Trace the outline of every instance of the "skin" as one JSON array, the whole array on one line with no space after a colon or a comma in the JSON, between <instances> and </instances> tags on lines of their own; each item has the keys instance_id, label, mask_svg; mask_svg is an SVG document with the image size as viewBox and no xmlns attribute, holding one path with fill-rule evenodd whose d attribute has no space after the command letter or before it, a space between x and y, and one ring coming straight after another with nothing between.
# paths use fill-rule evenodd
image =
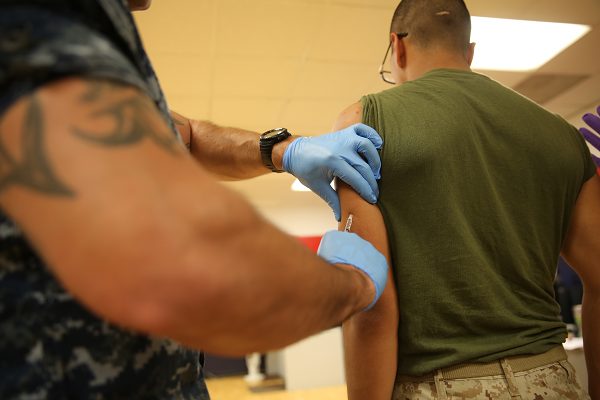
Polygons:
<instances>
[{"instance_id":1,"label":"skin","mask_svg":"<svg viewBox=\"0 0 600 400\"><path fill-rule=\"evenodd\" d=\"M152 101L135 89L105 81L66 79L45 86L11 106L0 118L0 208L18 223L32 245L64 287L93 313L123 327L151 335L170 338L188 346L218 354L239 355L278 348L340 323L366 307L373 300L374 288L367 276L348 266L327 264L291 237L268 223L240 196L224 187L175 140Z\"/></svg>"},{"instance_id":2,"label":"skin","mask_svg":"<svg viewBox=\"0 0 600 400\"><path fill-rule=\"evenodd\" d=\"M383 218L378 207L365 201L348 186L338 180L336 184L342 209L342 218L338 230L344 230L345 222L350 214L354 215L351 231L374 245L387 259L390 266L387 284L377 304L370 310L348 319L342 324L344 347L346 380L349 400L371 399L376 400L388 400L392 398L397 365L396 357L398 344L396 333L399 321L399 313L389 251L388 240ZM334 125L334 129L342 129L362 120L362 107L359 102L343 111ZM366 353L365 348L369 349Z\"/></svg>"},{"instance_id":3,"label":"skin","mask_svg":"<svg viewBox=\"0 0 600 400\"><path fill-rule=\"evenodd\" d=\"M390 280L380 301L369 311L354 316L343 323L346 372L349 399L390 400L393 390L396 368L397 330L399 314L398 306L395 301L395 291L389 287ZM583 323L584 348L589 376L600 376L600 321L597 317L600 313L600 201L600 177L594 176L583 187L579 195L561 254L578 273L584 283L584 295L582 317ZM474 43L462 54L451 53L442 47L425 49L412 44L409 37L400 39L393 33L391 37L393 53L392 72L395 82L401 83L416 79L434 68L449 68L469 70L473 57ZM389 257L385 226L379 209L365 202L354 192L341 185L339 190L344 222L350 212L354 215L353 230ZM362 121L362 105L356 102L340 114L335 126L339 129ZM600 380L590 379L588 389L592 399L600 399Z\"/></svg>"},{"instance_id":4,"label":"skin","mask_svg":"<svg viewBox=\"0 0 600 400\"><path fill-rule=\"evenodd\" d=\"M586 182L578 198L572 218L569 230L562 249L562 255L575 270L581 278L584 288L584 292L582 308L582 315L584 346L588 377L600 377L600 322L598 317L600 313L600 200L600 177L596 175ZM600 399L600 382L596 379L589 379L588 391L592 399Z\"/></svg>"},{"instance_id":5,"label":"skin","mask_svg":"<svg viewBox=\"0 0 600 400\"><path fill-rule=\"evenodd\" d=\"M151 6L152 0L128 0L130 10L133 11L139 11L148 9Z\"/></svg>"}]
</instances>

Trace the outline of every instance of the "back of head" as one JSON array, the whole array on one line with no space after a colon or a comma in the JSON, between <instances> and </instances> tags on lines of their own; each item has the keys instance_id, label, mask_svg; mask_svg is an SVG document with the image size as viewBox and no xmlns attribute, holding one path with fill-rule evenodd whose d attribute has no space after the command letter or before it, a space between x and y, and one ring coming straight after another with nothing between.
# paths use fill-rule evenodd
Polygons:
<instances>
[{"instance_id":1,"label":"back of head","mask_svg":"<svg viewBox=\"0 0 600 400\"><path fill-rule=\"evenodd\" d=\"M395 11L390 30L397 33L408 32L411 42L424 49L444 47L443 48L451 51L462 52L467 50L470 42L471 26L470 14L463 0L402 0Z\"/></svg>"}]
</instances>

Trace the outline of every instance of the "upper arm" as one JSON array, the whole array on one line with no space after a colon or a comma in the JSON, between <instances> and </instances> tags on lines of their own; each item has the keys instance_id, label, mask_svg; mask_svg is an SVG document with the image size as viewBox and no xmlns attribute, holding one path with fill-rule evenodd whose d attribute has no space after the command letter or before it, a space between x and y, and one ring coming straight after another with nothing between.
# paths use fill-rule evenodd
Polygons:
<instances>
[{"instance_id":1,"label":"upper arm","mask_svg":"<svg viewBox=\"0 0 600 400\"><path fill-rule=\"evenodd\" d=\"M338 117L333 127L333 131L337 131L358 123L362 123L362 103L358 102L351 105L342 111Z\"/></svg>"},{"instance_id":2,"label":"upper arm","mask_svg":"<svg viewBox=\"0 0 600 400\"><path fill-rule=\"evenodd\" d=\"M569 229L561 252L565 258L580 276L587 290L591 290L600 293L600 177L596 175L584 184L579 195L574 208Z\"/></svg>"},{"instance_id":3,"label":"upper arm","mask_svg":"<svg viewBox=\"0 0 600 400\"><path fill-rule=\"evenodd\" d=\"M349 214L353 216L351 231L369 242L386 257L389 266L391 265L389 251L386 229L382 215L377 205L370 204L359 196L350 186L338 179L336 182L336 187L340 200L342 215L338 230L344 230ZM344 110L339 116L334 126L334 130L339 130L352 125L362 122L362 106L359 102L353 104ZM389 301L389 304L395 306L395 291L392 276L392 268L390 268L386 288L378 304L382 305Z\"/></svg>"},{"instance_id":4,"label":"upper arm","mask_svg":"<svg viewBox=\"0 0 600 400\"><path fill-rule=\"evenodd\" d=\"M17 222L33 246L68 290L95 311L112 320L135 317L127 307L151 302L151 297L176 299L179 288L169 284L175 278L174 269L185 269L187 275L210 271L200 262L185 266L191 260L212 263L211 237L218 236L220 225L224 225L232 211L241 207L193 161L168 127L152 101L136 89L103 81L68 79L45 86L11 106L0 120L0 208ZM203 207L195 207L195 201L202 197ZM196 252L204 252L204 257L197 257ZM137 307L150 311L152 307Z\"/></svg>"}]
</instances>

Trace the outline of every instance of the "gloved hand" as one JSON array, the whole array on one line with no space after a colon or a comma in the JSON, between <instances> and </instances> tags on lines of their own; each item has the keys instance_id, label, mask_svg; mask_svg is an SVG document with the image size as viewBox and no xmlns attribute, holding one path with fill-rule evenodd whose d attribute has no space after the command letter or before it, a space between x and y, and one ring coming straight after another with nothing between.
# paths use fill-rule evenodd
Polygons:
<instances>
[{"instance_id":1,"label":"gloved hand","mask_svg":"<svg viewBox=\"0 0 600 400\"><path fill-rule=\"evenodd\" d=\"M330 185L335 176L350 185L360 196L371 203L375 203L379 194L376 179L380 178L381 161L377 150L383 143L381 138L375 130L363 124L357 124L337 132L314 137L302 137L293 141L286 149L283 158L283 169L295 176L306 186L326 201L333 210L336 218L339 222L341 216L339 199L336 192Z\"/></svg>"},{"instance_id":2,"label":"gloved hand","mask_svg":"<svg viewBox=\"0 0 600 400\"><path fill-rule=\"evenodd\" d=\"M600 135L600 117L594 114L588 113L583 116L583 121L587 124L598 133L596 134L592 133L591 131L584 127L579 129L581 133L585 138L588 143L598 150L600 150L600 137L597 135ZM597 166L600 167L600 158L592 155L592 157ZM600 105L597 109L598 114L600 114Z\"/></svg>"},{"instance_id":3,"label":"gloved hand","mask_svg":"<svg viewBox=\"0 0 600 400\"><path fill-rule=\"evenodd\" d=\"M388 273L388 267L386 258L368 242L353 233L337 231L329 231L322 238L317 254L331 264L345 264L353 266L366 274L375 286L375 296L373 300L365 310L368 310L373 307L380 297L386 285Z\"/></svg>"}]
</instances>

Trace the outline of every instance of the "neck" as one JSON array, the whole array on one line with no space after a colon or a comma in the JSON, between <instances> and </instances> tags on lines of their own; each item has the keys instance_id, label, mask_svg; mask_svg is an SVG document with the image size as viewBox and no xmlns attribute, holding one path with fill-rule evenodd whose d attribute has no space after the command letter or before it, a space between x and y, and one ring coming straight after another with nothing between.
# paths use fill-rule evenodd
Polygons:
<instances>
[{"instance_id":1,"label":"neck","mask_svg":"<svg viewBox=\"0 0 600 400\"><path fill-rule=\"evenodd\" d=\"M410 64L406 71L407 80L414 80L419 78L423 75L432 70L442 68L462 70L467 71L471 71L470 65L464 56L437 50L432 50L424 52L419 52L419 54L413 54Z\"/></svg>"}]
</instances>

